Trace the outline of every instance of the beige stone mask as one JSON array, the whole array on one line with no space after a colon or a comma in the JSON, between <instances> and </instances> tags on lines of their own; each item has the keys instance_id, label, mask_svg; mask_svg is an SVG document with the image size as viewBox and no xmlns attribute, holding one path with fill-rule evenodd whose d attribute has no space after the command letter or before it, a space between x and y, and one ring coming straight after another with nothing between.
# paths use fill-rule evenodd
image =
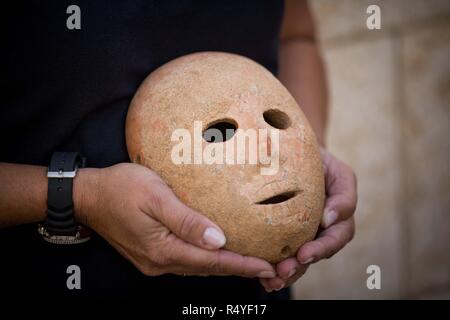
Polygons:
<instances>
[{"instance_id":1,"label":"beige stone mask","mask_svg":"<svg viewBox=\"0 0 450 320\"><path fill-rule=\"evenodd\" d=\"M138 90L129 108L126 125L126 140L131 161L150 167L162 177L184 203L207 216L222 228L227 238L226 248L244 255L256 256L275 263L294 255L302 244L315 237L324 206L324 178L322 164L317 143L311 128L301 110L287 90L271 73L255 62L237 55L214 52L206 52L188 55L174 60L164 65L148 76ZM212 141L211 134L226 132L225 129L238 129L233 135ZM252 163L251 153L255 148L265 156ZM256 134L257 140L251 144L252 132ZM246 143L238 145L241 137L247 138Z\"/></svg>"}]
</instances>

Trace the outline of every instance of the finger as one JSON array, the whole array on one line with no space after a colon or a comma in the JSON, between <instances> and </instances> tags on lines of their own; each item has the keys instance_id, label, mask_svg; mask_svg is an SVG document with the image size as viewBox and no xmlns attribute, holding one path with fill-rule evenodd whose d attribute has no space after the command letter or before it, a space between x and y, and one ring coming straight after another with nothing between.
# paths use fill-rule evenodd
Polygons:
<instances>
[{"instance_id":1,"label":"finger","mask_svg":"<svg viewBox=\"0 0 450 320\"><path fill-rule=\"evenodd\" d=\"M302 267L295 258L289 258L279 263L276 267L277 277L270 279L260 279L261 284L267 292L269 292L283 288L287 279L292 276L297 272L298 268Z\"/></svg>"},{"instance_id":2,"label":"finger","mask_svg":"<svg viewBox=\"0 0 450 320\"><path fill-rule=\"evenodd\" d=\"M253 257L244 256L225 250L217 250L213 251L207 250L193 246L185 242L180 239L174 238L167 247L165 255L170 255L169 260L176 266L178 270L184 273L218 275L232 275L246 277L255 277L268 278L276 276L274 268L267 261Z\"/></svg>"},{"instance_id":3,"label":"finger","mask_svg":"<svg viewBox=\"0 0 450 320\"><path fill-rule=\"evenodd\" d=\"M269 286L267 282L268 279L264 278L259 278L259 281L261 285L265 290L266 292L271 293L269 292L273 291Z\"/></svg>"},{"instance_id":4,"label":"finger","mask_svg":"<svg viewBox=\"0 0 450 320\"><path fill-rule=\"evenodd\" d=\"M321 224L323 228L326 228L333 224L350 218L354 213L356 209L357 197L357 186L356 177L352 170L346 165L340 162L331 165L327 168L326 183L327 198Z\"/></svg>"},{"instance_id":5,"label":"finger","mask_svg":"<svg viewBox=\"0 0 450 320\"><path fill-rule=\"evenodd\" d=\"M285 286L285 280L284 280L279 277L274 277L276 278L266 279L259 279L261 284L268 293L269 293L275 290L276 291L278 291L284 288Z\"/></svg>"},{"instance_id":6,"label":"finger","mask_svg":"<svg viewBox=\"0 0 450 320\"><path fill-rule=\"evenodd\" d=\"M296 258L289 258L277 264L276 268L277 274L280 278L286 280L296 274L300 267L302 267Z\"/></svg>"},{"instance_id":7,"label":"finger","mask_svg":"<svg viewBox=\"0 0 450 320\"><path fill-rule=\"evenodd\" d=\"M217 249L223 247L226 242L225 236L221 229L214 223L203 215L185 205L172 193L169 196L165 195L158 211L155 215L160 221L164 225L181 239L202 248L209 249Z\"/></svg>"},{"instance_id":8,"label":"finger","mask_svg":"<svg viewBox=\"0 0 450 320\"><path fill-rule=\"evenodd\" d=\"M298 261L302 264L306 264L318 261L325 258L329 258L345 246L354 236L354 219L352 216L351 218L333 225L320 233L318 238L303 245L298 251L297 256Z\"/></svg>"},{"instance_id":9,"label":"finger","mask_svg":"<svg viewBox=\"0 0 450 320\"><path fill-rule=\"evenodd\" d=\"M284 266L277 266L277 273L277 277L269 279L264 279L263 285L268 292L275 290L277 291L289 286L293 283L305 273L309 266L310 265L300 265L297 261L297 266L294 274L291 274L288 278L284 278L280 276L280 272L278 270ZM291 260L287 258L285 266L291 264Z\"/></svg>"},{"instance_id":10,"label":"finger","mask_svg":"<svg viewBox=\"0 0 450 320\"><path fill-rule=\"evenodd\" d=\"M306 265L306 268L301 271L300 271L286 281L285 287L288 287L295 283L301 277L305 274L309 266L310 265Z\"/></svg>"}]
</instances>

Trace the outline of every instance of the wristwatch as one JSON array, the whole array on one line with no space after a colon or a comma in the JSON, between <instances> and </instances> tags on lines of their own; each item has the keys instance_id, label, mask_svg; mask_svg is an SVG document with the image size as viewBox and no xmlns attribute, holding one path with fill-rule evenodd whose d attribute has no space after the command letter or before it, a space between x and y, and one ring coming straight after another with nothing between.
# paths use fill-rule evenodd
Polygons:
<instances>
[{"instance_id":1,"label":"wristwatch","mask_svg":"<svg viewBox=\"0 0 450 320\"><path fill-rule=\"evenodd\" d=\"M54 152L47 172L48 184L47 207L47 217L44 223L38 225L38 231L47 242L66 245L86 242L90 237L89 229L77 223L74 216L74 209L72 193L73 185L73 180L77 173L78 168L85 168L86 159L76 152Z\"/></svg>"}]
</instances>

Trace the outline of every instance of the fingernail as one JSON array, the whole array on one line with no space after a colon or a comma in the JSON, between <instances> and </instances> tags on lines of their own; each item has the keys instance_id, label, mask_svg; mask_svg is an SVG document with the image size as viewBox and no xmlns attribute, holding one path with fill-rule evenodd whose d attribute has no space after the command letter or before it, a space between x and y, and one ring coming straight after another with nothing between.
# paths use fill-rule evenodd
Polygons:
<instances>
[{"instance_id":1,"label":"fingernail","mask_svg":"<svg viewBox=\"0 0 450 320\"><path fill-rule=\"evenodd\" d=\"M224 246L226 242L226 238L225 237L221 232L216 229L212 227L208 227L204 232L203 237L203 239L205 243L214 247L220 248Z\"/></svg>"},{"instance_id":2,"label":"fingernail","mask_svg":"<svg viewBox=\"0 0 450 320\"><path fill-rule=\"evenodd\" d=\"M256 275L260 278L274 278L276 276L275 272L271 271L262 271Z\"/></svg>"},{"instance_id":3,"label":"fingernail","mask_svg":"<svg viewBox=\"0 0 450 320\"><path fill-rule=\"evenodd\" d=\"M278 291L284 288L285 286L284 282L281 286L280 284L280 287L279 287L275 290Z\"/></svg>"},{"instance_id":4,"label":"fingernail","mask_svg":"<svg viewBox=\"0 0 450 320\"><path fill-rule=\"evenodd\" d=\"M270 293L274 290L266 288L265 288L265 291L268 293Z\"/></svg>"},{"instance_id":5,"label":"fingernail","mask_svg":"<svg viewBox=\"0 0 450 320\"><path fill-rule=\"evenodd\" d=\"M290 270L287 276L287 278L289 278L293 276L296 272L296 268L292 268L294 269Z\"/></svg>"},{"instance_id":6,"label":"fingernail","mask_svg":"<svg viewBox=\"0 0 450 320\"><path fill-rule=\"evenodd\" d=\"M302 261L300 261L300 263L305 264L311 263L314 259L314 257L311 257Z\"/></svg>"},{"instance_id":7,"label":"fingernail","mask_svg":"<svg viewBox=\"0 0 450 320\"><path fill-rule=\"evenodd\" d=\"M325 212L324 223L324 227L326 228L328 227L336 221L338 216L337 215L336 211L332 210Z\"/></svg>"}]
</instances>

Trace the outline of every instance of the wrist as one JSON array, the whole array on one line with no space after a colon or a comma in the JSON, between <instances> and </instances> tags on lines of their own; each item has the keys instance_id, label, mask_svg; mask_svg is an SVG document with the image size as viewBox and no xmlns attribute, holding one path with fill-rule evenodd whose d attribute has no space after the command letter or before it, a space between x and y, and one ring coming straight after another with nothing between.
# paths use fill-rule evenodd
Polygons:
<instances>
[{"instance_id":1,"label":"wrist","mask_svg":"<svg viewBox=\"0 0 450 320\"><path fill-rule=\"evenodd\" d=\"M78 170L73 182L73 193L74 213L76 221L93 229L95 224L96 219L95 214L97 211L99 200L99 177L101 169L91 168L84 168Z\"/></svg>"}]
</instances>

